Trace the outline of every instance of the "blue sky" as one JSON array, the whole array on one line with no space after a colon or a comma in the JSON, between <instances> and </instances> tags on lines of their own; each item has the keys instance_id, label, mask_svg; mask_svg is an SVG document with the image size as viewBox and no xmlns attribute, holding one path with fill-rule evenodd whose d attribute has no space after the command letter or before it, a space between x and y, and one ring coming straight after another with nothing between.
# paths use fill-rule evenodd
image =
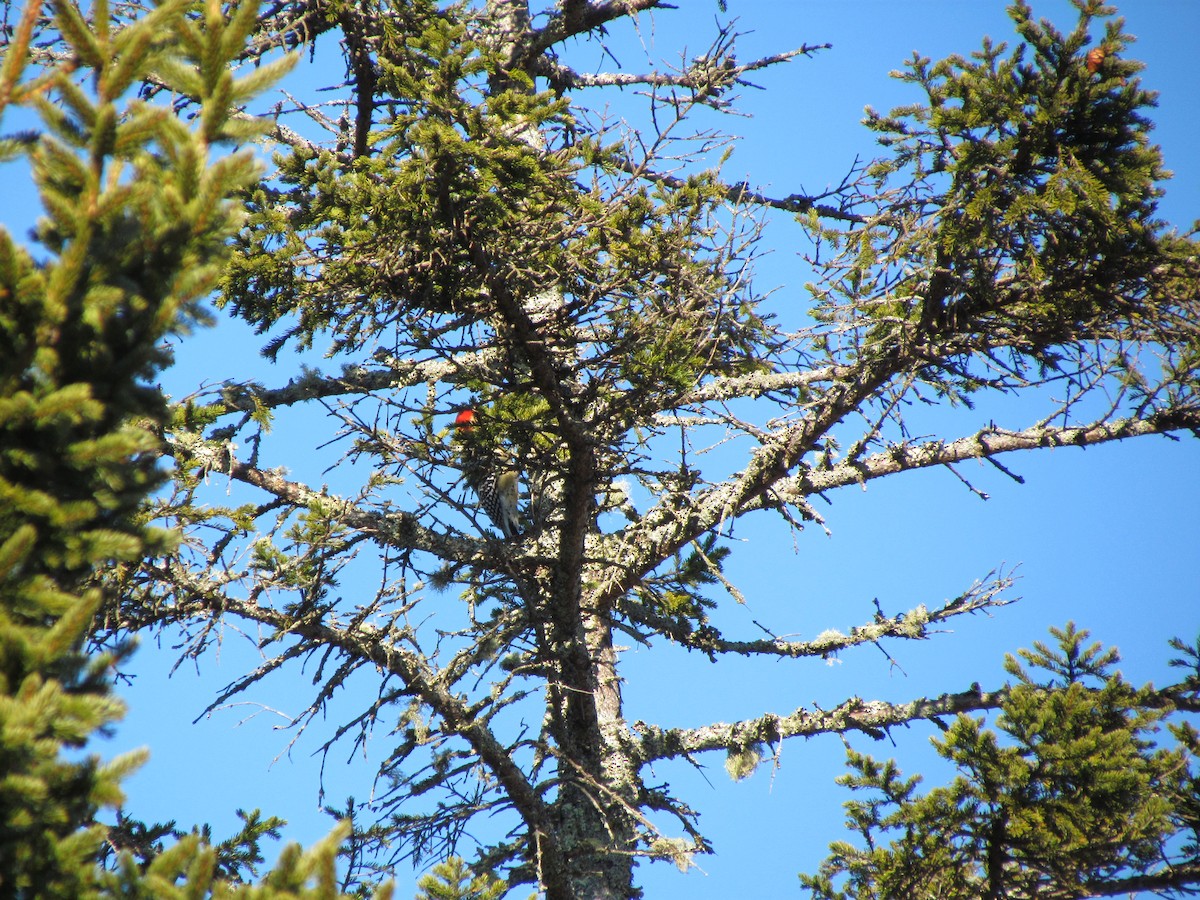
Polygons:
<instances>
[{"instance_id":1,"label":"blue sky","mask_svg":"<svg viewBox=\"0 0 1200 900\"><path fill-rule=\"evenodd\" d=\"M943 470L912 473L833 493L824 511L833 536L814 528L794 536L769 523L740 525L728 574L747 596L748 605L720 612L732 635L750 636L756 619L778 632L807 636L868 621L876 598L889 613L953 597L995 568L1017 569L1019 602L992 615L956 621L951 632L925 643L887 646L895 665L869 646L834 661L711 663L668 647L626 654L627 716L681 727L837 702L850 696L899 700L1001 682L1003 654L1047 637L1047 628L1073 619L1101 641L1121 647L1124 673L1135 683L1170 680L1165 642L1172 634L1194 639L1199 626L1200 445L1186 437L1007 457L1003 463L1026 478L1022 487L984 463L960 471L991 498L983 502ZM986 33L1001 41L1013 36L1001 1L832 2L729 0L729 14L739 19L739 60L783 51L803 43L833 43L833 49L759 74L736 106L750 118L714 117L713 124L743 136L725 171L782 195L837 182L857 156L877 152L860 120L866 104L881 110L920 98L887 75L917 51L932 58L975 50ZM170 636L146 640L134 661L128 718L100 753L149 746L152 759L127 784L130 812L143 818L212 823L219 838L234 828L233 810L259 808L290 820L284 837L311 844L332 822L318 812L316 747L327 732L318 727L289 747L288 717L308 703L313 673L296 670L193 725L216 690L257 662L251 644L230 631L219 651L174 672ZM650 897L799 896L795 873L814 870L831 840L842 838L841 740L830 736L784 745L777 769L766 765L745 782L731 784L719 755L704 759L704 772L672 762L652 773L691 801L718 853L684 876L665 864L643 870L641 881ZM1144 0L1122 6L1148 88L1160 91L1155 136L1175 177L1166 187L1162 216L1185 228L1200 212L1200 102L1193 41L1200 32L1200 3ZM229 322L182 345L163 386L178 397L202 382L255 375L274 384L288 378L265 369L256 355L260 340ZM682 0L680 10L641 20L640 36L624 25L611 29L617 56L629 69L705 49L717 11L715 0ZM782 223L768 234L774 250L760 268L760 285L780 285L780 300L801 295L803 277L794 255L798 232ZM882 757L895 755L907 772L925 768L932 727L916 726L893 734L894 745L852 737L853 746ZM972 433L989 420L1011 427L1030 425L1027 408L1011 404L938 416L949 438ZM326 776L331 804L370 793L371 761L343 756ZM15 191L3 220L15 232L28 226L32 195ZM335 47L318 48L316 73L336 82L341 63ZM1068 29L1074 20L1067 2L1041 2L1033 9ZM575 65L605 66L595 45L576 48ZM301 423L278 439L321 441ZM401 870L398 897L412 894L414 877ZM298 77L315 77L305 61Z\"/></svg>"}]
</instances>

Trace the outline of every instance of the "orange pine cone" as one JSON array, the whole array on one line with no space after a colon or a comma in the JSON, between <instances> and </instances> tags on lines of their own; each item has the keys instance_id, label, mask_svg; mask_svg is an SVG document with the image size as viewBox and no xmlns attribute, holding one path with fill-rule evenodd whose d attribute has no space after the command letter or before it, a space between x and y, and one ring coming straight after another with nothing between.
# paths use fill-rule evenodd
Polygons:
<instances>
[{"instance_id":1,"label":"orange pine cone","mask_svg":"<svg viewBox=\"0 0 1200 900\"><path fill-rule=\"evenodd\" d=\"M1107 51L1101 47L1097 47L1088 52L1085 59L1087 69L1090 74L1096 74L1107 55Z\"/></svg>"}]
</instances>

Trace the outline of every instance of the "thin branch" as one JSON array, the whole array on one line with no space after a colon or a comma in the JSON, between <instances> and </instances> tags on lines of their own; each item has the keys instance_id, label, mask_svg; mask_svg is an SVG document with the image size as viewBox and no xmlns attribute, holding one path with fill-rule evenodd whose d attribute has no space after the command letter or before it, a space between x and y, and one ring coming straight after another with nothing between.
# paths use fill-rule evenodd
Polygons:
<instances>
[{"instance_id":1,"label":"thin branch","mask_svg":"<svg viewBox=\"0 0 1200 900\"><path fill-rule=\"evenodd\" d=\"M1084 425L1059 427L1043 425L1020 431L1009 431L992 426L951 442L934 441L893 447L850 464L837 465L821 470L813 470L781 480L775 488L780 495L801 497L902 472L976 459L986 459L1002 453L1059 447L1084 447L1141 436L1164 435L1181 430L1200 431L1200 408L1178 407L1138 419L1120 419L1111 422L1099 421ZM1010 477L1017 477L997 464Z\"/></svg>"},{"instance_id":2,"label":"thin branch","mask_svg":"<svg viewBox=\"0 0 1200 900\"><path fill-rule=\"evenodd\" d=\"M1014 603L1016 599L1001 596L1015 583L1013 577L989 573L986 579L975 583L966 591L931 610L923 605L891 617L877 617L872 623L852 627L847 634L831 629L809 641L777 639L746 641L728 640L660 613L645 604L626 599L617 607L633 622L654 632L664 634L681 644L713 656L730 653L745 655L777 656L783 658L828 658L853 647L890 638L920 640L930 638L930 627L959 615L982 612Z\"/></svg>"},{"instance_id":3,"label":"thin branch","mask_svg":"<svg viewBox=\"0 0 1200 900\"><path fill-rule=\"evenodd\" d=\"M985 692L973 684L968 690L899 703L868 701L854 696L830 710L799 708L787 716L769 714L730 724L722 723L691 729L663 729L637 720L630 727L638 737L639 758L645 763L708 751L742 748L762 742L776 742L785 738L860 731L876 738L883 737L891 728L922 720L935 721L960 714L1000 709L1009 697L1008 687ZM1144 699L1149 708L1195 710L1198 704L1188 685L1184 683L1155 690Z\"/></svg>"},{"instance_id":4,"label":"thin branch","mask_svg":"<svg viewBox=\"0 0 1200 900\"><path fill-rule=\"evenodd\" d=\"M830 710L799 708L787 716L771 714L731 724L716 724L694 729L664 729L637 720L630 727L637 737L639 758L646 762L684 756L695 753L751 746L761 742L771 743L791 737L860 731L879 738L890 728L921 720L934 720L963 713L999 709L1009 695L1006 689L989 692L970 689L964 692L943 694L934 698L921 698L905 703L892 703L851 698Z\"/></svg>"}]
</instances>

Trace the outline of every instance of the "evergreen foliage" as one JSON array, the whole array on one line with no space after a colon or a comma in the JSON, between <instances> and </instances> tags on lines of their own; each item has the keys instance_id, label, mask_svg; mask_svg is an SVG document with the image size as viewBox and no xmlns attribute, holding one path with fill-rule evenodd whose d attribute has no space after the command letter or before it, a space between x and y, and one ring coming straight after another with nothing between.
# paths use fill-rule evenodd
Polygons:
<instances>
[{"instance_id":1,"label":"evergreen foliage","mask_svg":"<svg viewBox=\"0 0 1200 900\"><path fill-rule=\"evenodd\" d=\"M1001 332L1011 335L1014 346L1040 363L1054 362L1054 345L1086 335L1107 335L1133 305L1155 302L1142 294L1163 237L1153 216L1163 173L1160 151L1148 141L1151 123L1143 113L1154 101L1135 76L1143 66L1122 56L1129 38L1111 21L1100 43L1111 53L1099 73L1079 64L1090 38L1091 15L1083 15L1069 35L1035 19L1027 3L1015 3L1010 12L1021 40L1013 49L989 41L969 60L955 55L935 63L916 56L902 77L925 93L926 101L885 115L869 112L867 123L895 155L873 169L882 179L900 175L915 215L899 217L927 262L924 280L894 294L909 297L910 313L939 335L950 318L965 335ZM900 227L862 231L857 253L867 260L880 259L883 243L895 239Z\"/></svg>"},{"instance_id":2,"label":"evergreen foliage","mask_svg":"<svg viewBox=\"0 0 1200 900\"><path fill-rule=\"evenodd\" d=\"M168 359L162 341L200 319L199 301L214 285L227 257L226 242L242 216L227 198L254 180L258 170L248 152L215 156L214 147L258 132L260 125L230 118L231 104L243 102L280 74L282 63L267 67L236 81L227 67L257 20L255 4L245 3L228 17L217 4L192 17L189 3L169 2L120 29L110 30L107 3L93 4L90 22L79 7L57 3L53 23L74 61L24 78L39 8L31 3L6 51L0 79L0 110L26 104L38 113L47 132L4 141L4 154L26 153L46 211L35 235L51 258L40 264L5 231L0 231L0 895L39 898L231 896L243 870L263 861L257 843L282 823L250 814L241 835L219 846L186 835L164 850L160 842L172 829L122 821L116 829L101 824L96 816L121 804L120 782L146 755L134 752L107 763L78 751L119 722L125 707L112 692L112 672L130 646L90 656L82 651L106 595L98 573L171 547L171 534L147 526L142 510L147 494L163 481L156 456L167 405L151 380ZM239 897L337 898L336 852L346 828L309 853L290 848L259 886L236 891ZM151 76L196 101L201 114L191 130L166 106L126 99L131 87ZM106 872L100 859L136 834L143 854L121 853Z\"/></svg>"},{"instance_id":3,"label":"evergreen foliage","mask_svg":"<svg viewBox=\"0 0 1200 900\"><path fill-rule=\"evenodd\" d=\"M460 858L452 857L447 860L434 866L431 873L421 878L418 884L420 891L417 896L417 900L499 900L508 890L504 882L486 874L473 874Z\"/></svg>"},{"instance_id":4,"label":"evergreen foliage","mask_svg":"<svg viewBox=\"0 0 1200 900\"><path fill-rule=\"evenodd\" d=\"M1038 645L1020 654L1031 669L1009 656L1005 666L1015 680L1001 704L995 730L983 727L983 719L960 715L933 746L961 773L948 785L918 794L919 776L904 779L894 761L884 763L850 750L847 759L852 772L838 781L871 798L847 802L847 825L861 836L864 847L838 841L816 876L800 876L813 897L1068 898L1168 891L1200 875L1195 859L1196 814L1195 789L1200 770L1195 733L1185 725L1171 727L1176 745L1164 746L1158 734L1169 711L1151 686L1135 689L1114 672L1117 651L1086 643L1088 634L1072 625L1052 631L1058 646Z\"/></svg>"},{"instance_id":5,"label":"evergreen foliage","mask_svg":"<svg viewBox=\"0 0 1200 900\"><path fill-rule=\"evenodd\" d=\"M147 549L165 547L165 534L147 530L140 515L144 495L159 482L152 425L163 418L165 405L149 380L165 360L159 341L194 316L195 302L213 283L221 268L220 248L238 214L220 198L255 175L246 154L209 164L205 147L225 137L226 106L213 101L211 81L196 95L210 114L196 133L186 131L168 110L140 103L116 106L133 82L165 66L164 40L190 34L204 45L211 39L184 19L184 4L165 5L133 26L109 33L103 3L97 10L100 30L93 32L77 7L60 4L54 24L80 64L94 76L90 92L66 65L31 80L21 78L37 9L32 5L5 57L1 95L8 104L28 104L38 111L49 132L26 149L47 212L37 236L55 259L40 266L5 233L0 233L0 510L0 560L4 602L0 639L2 761L0 765L0 883L9 894L80 898L93 890L95 858L104 834L93 815L120 802L119 780L141 759L136 753L107 764L63 759L63 748L78 749L121 717L122 704L110 694L110 669L122 653L89 659L79 652L103 596L86 582L103 566L136 561ZM3 148L9 155L23 148L11 139ZM175 74L190 73L181 59Z\"/></svg>"},{"instance_id":6,"label":"evergreen foliage","mask_svg":"<svg viewBox=\"0 0 1200 900\"><path fill-rule=\"evenodd\" d=\"M113 560L92 638L116 648L131 634L167 629L185 656L201 661L227 622L256 635L264 661L223 688L212 707L310 661L312 696L297 729L338 717L321 751L352 745L374 765L370 800L346 803L345 887L366 894L401 861L449 860L421 883L424 896L491 896L532 883L550 900L637 897L636 865L660 860L685 869L712 848L692 804L653 774L654 764L723 754L731 778L744 779L786 740L999 710L1000 740L973 718L958 718L937 746L971 774L921 798L894 768L853 754L851 784L881 791L885 799L853 807L869 849L844 848L809 887L937 880L936 891L1065 891L1157 871L1151 844L1181 838L1162 889L1195 885L1193 738L1177 727L1178 749L1159 752L1146 738L1172 707L1195 708L1195 684L1132 690L1071 629L1025 659L1046 681L1012 663L1012 689L953 692L905 703L861 699L686 728L627 721L619 644L675 645L716 663L735 655L789 668L865 644L928 639L949 619L1006 605L1010 577L994 574L941 604L865 615L860 626L806 640L739 628L713 611L746 600L726 572L739 520L775 516L785 530L825 524L810 498L894 474L1014 452L1200 429L1200 266L1194 240L1155 220L1162 159L1148 138L1152 101L1111 7L1078 0L1075 29L1062 33L1014 2L1015 42L934 63L917 56L903 78L922 95L911 106L867 117L885 152L826 195L773 197L724 176L726 138L692 120L728 108L751 73L822 47L739 61L731 26L676 71L593 73L570 68L570 47L662 2L565 0L537 16L521 0L330 2L271 7L111 9L96 37L76 12L25 54L49 72L65 106L37 101L58 137L33 150L50 214L39 235L62 262L42 269L9 247L9 293L49 299L13 308L14 359L15 436L3 475L26 511L11 520L4 557L19 577L69 568L67 591ZM328 35L341 41L347 76L335 103L294 104L302 125L274 124L274 170L252 184L238 154L205 164L181 122L195 112L201 141L244 136L229 56L256 66L249 90L281 46L311 50ZM166 411L146 380L162 361L153 344L214 281L219 261L218 305L258 330L271 363L301 353L301 375L261 384L234 370ZM806 237L813 278L803 311L774 304L753 278L762 233L778 210ZM521 466L528 528L502 542L472 521L471 465L489 459ZM905 416L914 401L967 405L1009 393L1029 396L1028 420L917 440ZM147 828L146 874L203 885L222 858L191 836L158 853L171 825ZM290 850L258 889L335 891L330 843L306 856ZM64 46L96 70L119 43L145 56L112 69L109 108L54 72ZM605 119L589 96L611 86L647 88L648 116L640 132ZM285 416L343 454L326 467L271 430ZM175 89L177 117L136 101L122 117L110 105L136 88L149 94ZM21 627L46 628L75 606L20 600ZM232 870L253 864L269 822L253 820ZM169 488L134 513L156 478L156 451L171 468ZM189 70L152 29L177 21ZM893 853L868 842L893 823L911 827ZM124 380L112 389L83 377L105 359ZM237 187L245 210L229 243L233 212L219 201ZM178 544L146 536L151 520L178 526ZM481 413L469 436L449 425L466 406ZM38 495L62 470L69 497ZM74 614L68 645L91 618L92 605ZM137 880L132 854L110 876ZM110 157L132 177L100 178ZM97 334L64 354L80 326ZM469 867L456 857L481 830ZM79 460L111 461L101 478Z\"/></svg>"}]
</instances>

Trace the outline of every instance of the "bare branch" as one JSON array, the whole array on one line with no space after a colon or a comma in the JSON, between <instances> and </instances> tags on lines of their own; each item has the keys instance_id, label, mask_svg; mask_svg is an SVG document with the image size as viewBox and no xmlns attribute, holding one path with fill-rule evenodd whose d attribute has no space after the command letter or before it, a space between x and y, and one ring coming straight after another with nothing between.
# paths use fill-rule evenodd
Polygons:
<instances>
[{"instance_id":1,"label":"bare branch","mask_svg":"<svg viewBox=\"0 0 1200 900\"><path fill-rule=\"evenodd\" d=\"M985 692L973 684L969 690L897 703L850 698L831 710L799 708L787 716L769 714L731 724L716 724L693 729L662 729L640 721L632 722L631 729L637 735L640 759L644 762L691 755L699 752L743 748L762 743L774 743L786 738L858 731L879 739L893 727L923 720L936 721L962 714L1000 709L1010 695L1007 687ZM1146 705L1153 708L1195 708L1194 692L1186 685L1174 685L1154 691L1146 700Z\"/></svg>"},{"instance_id":2,"label":"bare branch","mask_svg":"<svg viewBox=\"0 0 1200 900\"><path fill-rule=\"evenodd\" d=\"M399 678L407 694L420 697L440 719L439 729L443 734L461 736L503 785L508 798L527 821L538 823L532 830L538 862L545 878L561 878L565 870L548 809L537 788L529 781L507 747L500 743L487 725L463 699L451 691L449 684L422 653L403 649L391 631L362 621L341 628L313 616L298 618L263 605L238 601L222 593L216 593L193 573L177 568L172 575L188 585L187 592L197 606L271 627L278 632L296 636L309 648L335 648L353 660L372 663L384 672Z\"/></svg>"},{"instance_id":3,"label":"bare branch","mask_svg":"<svg viewBox=\"0 0 1200 900\"><path fill-rule=\"evenodd\" d=\"M800 708L786 716L770 714L732 724L716 724L695 729L663 729L637 720L630 727L637 736L639 758L646 762L690 755L701 752L753 746L759 743L776 743L784 738L859 731L874 737L882 737L890 728L921 720L937 720L962 713L999 709L1008 696L1006 689L989 692L971 689L961 692L943 694L934 698L921 698L905 703L892 703L851 698L830 710Z\"/></svg>"},{"instance_id":4,"label":"bare branch","mask_svg":"<svg viewBox=\"0 0 1200 900\"><path fill-rule=\"evenodd\" d=\"M1045 425L1019 431L988 427L973 435L950 442L935 441L896 445L882 452L865 457L855 462L815 469L781 480L775 486L776 493L784 497L801 497L902 472L974 459L986 459L1002 453L1059 447L1086 447L1134 437L1169 434L1179 430L1200 431L1200 409L1177 407L1161 413L1152 413L1145 418L1095 422L1088 425L1070 426Z\"/></svg>"},{"instance_id":5,"label":"bare branch","mask_svg":"<svg viewBox=\"0 0 1200 900\"><path fill-rule=\"evenodd\" d=\"M593 33L607 24L619 18L634 17L641 12L656 9L673 9L675 5L659 0L564 0L559 4L559 10L551 15L545 25L533 31L528 37L529 51L534 54L543 54L546 50L571 38Z\"/></svg>"},{"instance_id":6,"label":"bare branch","mask_svg":"<svg viewBox=\"0 0 1200 900\"><path fill-rule=\"evenodd\" d=\"M703 652L714 658L719 654L761 655L788 658L817 657L825 659L850 648L891 638L914 640L928 639L931 635L930 627L956 616L984 612L1016 602L1016 598L1006 598L1001 595L1015 583L1011 576L997 576L993 572L961 594L948 600L931 610L923 605L891 617L878 617L871 623L852 627L847 635L835 630L826 631L812 640L803 641L774 638L769 640L737 641L722 638L713 630L661 614L645 604L626 599L620 604L619 610L651 633L665 634L686 647Z\"/></svg>"},{"instance_id":7,"label":"bare branch","mask_svg":"<svg viewBox=\"0 0 1200 900\"><path fill-rule=\"evenodd\" d=\"M207 470L229 473L231 478L260 489L293 506L306 509L318 505L331 510L333 515L346 525L370 537L380 544L402 550L416 549L432 553L440 558L483 566L489 558L494 565L498 558L488 550L488 542L438 533L420 524L411 513L400 511L381 513L367 511L337 496L324 491L316 491L301 483L287 479L281 472L264 470L243 462L234 457L228 444L205 444L189 436L168 435L165 440L170 455L182 458L200 457Z\"/></svg>"},{"instance_id":8,"label":"bare branch","mask_svg":"<svg viewBox=\"0 0 1200 900\"><path fill-rule=\"evenodd\" d=\"M811 195L795 193L782 198L772 197L753 188L745 182L722 185L725 198L731 204L767 207L798 215L812 212L824 219L860 224L869 222L871 217L850 211L852 197L851 186L856 173L854 168L837 187L819 194ZM631 161L617 161L624 171L653 182L659 182L670 187L679 188L686 185L686 179L667 173L647 169L645 164L636 164ZM844 201L841 206L834 206L820 201L836 196Z\"/></svg>"}]
</instances>

